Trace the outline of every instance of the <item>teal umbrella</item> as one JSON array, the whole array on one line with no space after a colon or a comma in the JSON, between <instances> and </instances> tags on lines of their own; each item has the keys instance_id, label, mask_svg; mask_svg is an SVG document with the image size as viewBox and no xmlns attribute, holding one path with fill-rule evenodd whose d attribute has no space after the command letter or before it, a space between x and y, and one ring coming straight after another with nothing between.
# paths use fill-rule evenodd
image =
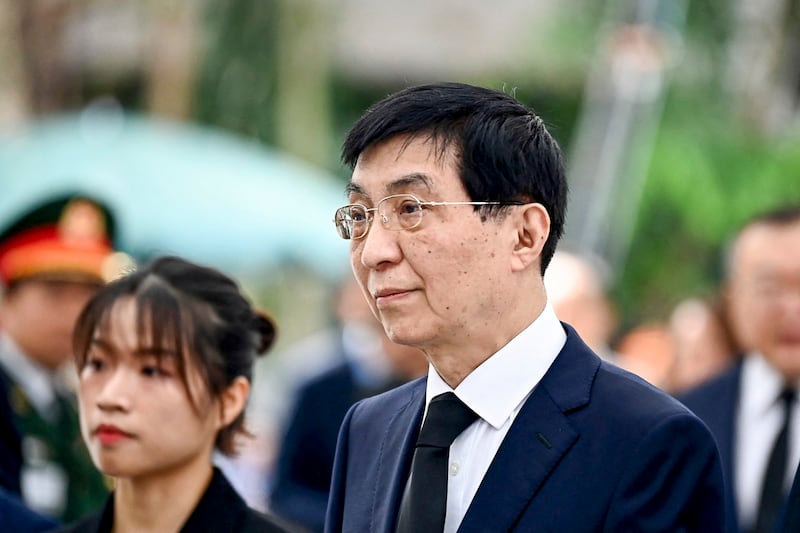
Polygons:
<instances>
[{"instance_id":1,"label":"teal umbrella","mask_svg":"<svg viewBox=\"0 0 800 533\"><path fill-rule=\"evenodd\" d=\"M91 109L81 113L56 116L35 123L11 135L0 136L0 226L37 201L51 195L71 191L86 192L109 204L117 217L119 247L140 258L168 252L234 271L252 271L282 265L304 264L319 273L338 277L347 267L347 243L339 239L331 222L334 209L344 203L343 184L334 176L294 158L235 135L193 125Z\"/></svg>"}]
</instances>

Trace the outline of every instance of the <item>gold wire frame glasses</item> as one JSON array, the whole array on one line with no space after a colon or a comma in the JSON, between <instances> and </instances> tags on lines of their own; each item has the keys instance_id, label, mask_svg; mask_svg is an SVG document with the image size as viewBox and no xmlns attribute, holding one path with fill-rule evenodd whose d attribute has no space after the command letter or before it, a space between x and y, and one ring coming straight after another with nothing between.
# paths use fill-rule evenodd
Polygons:
<instances>
[{"instance_id":1,"label":"gold wire frame glasses","mask_svg":"<svg viewBox=\"0 0 800 533\"><path fill-rule=\"evenodd\" d=\"M374 208L369 208L361 204L352 204L341 207L336 210L333 221L340 237L346 240L360 239L365 236L376 213L386 229L396 231L415 229L422 223L424 208L432 206L471 205L475 206L494 205L522 205L522 202L495 202L447 201L421 201L416 196L409 194L398 194L388 196L380 200Z\"/></svg>"}]
</instances>

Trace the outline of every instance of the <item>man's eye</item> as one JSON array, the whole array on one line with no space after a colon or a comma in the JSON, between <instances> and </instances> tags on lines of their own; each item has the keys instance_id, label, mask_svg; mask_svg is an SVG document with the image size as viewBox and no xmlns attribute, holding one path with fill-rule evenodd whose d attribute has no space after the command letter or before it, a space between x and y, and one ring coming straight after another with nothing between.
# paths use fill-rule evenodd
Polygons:
<instances>
[{"instance_id":1,"label":"man's eye","mask_svg":"<svg viewBox=\"0 0 800 533\"><path fill-rule=\"evenodd\" d=\"M85 366L93 371L97 371L101 370L105 367L105 363L102 359L95 357L90 357L87 361Z\"/></svg>"},{"instance_id":2,"label":"man's eye","mask_svg":"<svg viewBox=\"0 0 800 533\"><path fill-rule=\"evenodd\" d=\"M367 217L365 209L350 209L350 218L355 222L361 222L365 221Z\"/></svg>"},{"instance_id":3,"label":"man's eye","mask_svg":"<svg viewBox=\"0 0 800 533\"><path fill-rule=\"evenodd\" d=\"M419 203L414 201L406 200L400 204L397 210L399 214L414 214L420 211L421 207Z\"/></svg>"}]
</instances>

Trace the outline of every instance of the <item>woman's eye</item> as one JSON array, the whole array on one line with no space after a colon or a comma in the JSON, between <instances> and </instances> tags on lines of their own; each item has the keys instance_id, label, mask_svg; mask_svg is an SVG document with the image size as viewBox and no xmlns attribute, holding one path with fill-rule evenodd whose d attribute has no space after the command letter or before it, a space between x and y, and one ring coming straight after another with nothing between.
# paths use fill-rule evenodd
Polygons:
<instances>
[{"instance_id":1,"label":"woman's eye","mask_svg":"<svg viewBox=\"0 0 800 533\"><path fill-rule=\"evenodd\" d=\"M90 369L94 371L98 371L103 369L105 365L104 361L102 359L95 357L90 357L87 361L85 366Z\"/></svg>"},{"instance_id":2,"label":"woman's eye","mask_svg":"<svg viewBox=\"0 0 800 533\"><path fill-rule=\"evenodd\" d=\"M161 369L157 366L146 366L142 368L142 374L148 377L156 377L163 376L164 374Z\"/></svg>"}]
</instances>

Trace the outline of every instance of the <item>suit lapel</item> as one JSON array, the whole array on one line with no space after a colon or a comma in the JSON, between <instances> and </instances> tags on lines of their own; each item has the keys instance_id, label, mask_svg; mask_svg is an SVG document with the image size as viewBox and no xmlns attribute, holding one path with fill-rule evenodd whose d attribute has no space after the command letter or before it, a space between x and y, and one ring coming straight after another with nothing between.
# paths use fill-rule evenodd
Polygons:
<instances>
[{"instance_id":1,"label":"suit lapel","mask_svg":"<svg viewBox=\"0 0 800 533\"><path fill-rule=\"evenodd\" d=\"M546 395L534 393L520 412L501 446L479 488L458 531L506 531L512 528L514 523L545 479L572 445L578 435L569 425L560 411Z\"/></svg>"},{"instance_id":2,"label":"suit lapel","mask_svg":"<svg viewBox=\"0 0 800 533\"><path fill-rule=\"evenodd\" d=\"M742 361L739 361L734 370L725 380L722 394L715 403L720 406L720 415L718 446L723 463L723 469L732 483L735 483L734 454L734 445L736 426L736 412L739 407L739 400L741 393Z\"/></svg>"},{"instance_id":3,"label":"suit lapel","mask_svg":"<svg viewBox=\"0 0 800 533\"><path fill-rule=\"evenodd\" d=\"M389 423L386 434L383 440L375 493L374 508L375 523L373 531L394 531L399 510L409 473L415 443L420 429L425 400L425 388L426 380L422 378L414 388L409 402L394 415Z\"/></svg>"},{"instance_id":4,"label":"suit lapel","mask_svg":"<svg viewBox=\"0 0 800 533\"><path fill-rule=\"evenodd\" d=\"M590 352L569 326L565 326L568 335L566 344L547 373L520 410L488 470L459 528L460 533L487 531L507 531L511 529L541 486L579 436L563 412L581 407L589 401L592 383L600 363L599 358Z\"/></svg>"},{"instance_id":5,"label":"suit lapel","mask_svg":"<svg viewBox=\"0 0 800 533\"><path fill-rule=\"evenodd\" d=\"M731 374L726 377L723 391L715 403L725 410L720 413L719 437L716 439L722 462L723 472L732 490L726 491L726 518L729 523L738 524L738 518L736 511L735 495L736 479L734 456L735 452L736 424L736 413L739 407L739 400L741 396L742 376L742 360L740 360Z\"/></svg>"}]
</instances>

